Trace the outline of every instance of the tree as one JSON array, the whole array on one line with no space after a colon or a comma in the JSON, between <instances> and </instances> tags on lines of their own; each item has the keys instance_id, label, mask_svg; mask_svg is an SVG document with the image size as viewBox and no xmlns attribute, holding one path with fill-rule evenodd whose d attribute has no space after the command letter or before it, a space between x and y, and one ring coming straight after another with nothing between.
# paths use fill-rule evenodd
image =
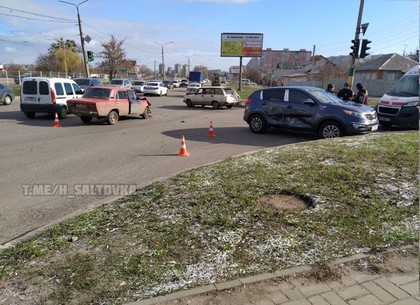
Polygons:
<instances>
[{"instance_id":1,"label":"tree","mask_svg":"<svg viewBox=\"0 0 420 305\"><path fill-rule=\"evenodd\" d=\"M75 53L81 53L81 49L78 47L74 40L65 40L61 37L62 38L58 39L53 43L51 45L49 49L50 54L51 53L55 53L57 50L62 49L69 50Z\"/></svg>"},{"instance_id":2,"label":"tree","mask_svg":"<svg viewBox=\"0 0 420 305\"><path fill-rule=\"evenodd\" d=\"M99 66L106 71L108 71L109 79L112 80L118 72L118 68L122 63L125 59L126 55L125 51L122 47L125 40L118 40L112 35L110 41L106 43L102 43L103 51L99 55L104 59L100 64L99 62Z\"/></svg>"},{"instance_id":3,"label":"tree","mask_svg":"<svg viewBox=\"0 0 420 305\"><path fill-rule=\"evenodd\" d=\"M261 74L257 69L247 69L243 74L243 78L245 78L249 79L254 82L258 84L259 82L260 84Z\"/></svg>"}]
</instances>

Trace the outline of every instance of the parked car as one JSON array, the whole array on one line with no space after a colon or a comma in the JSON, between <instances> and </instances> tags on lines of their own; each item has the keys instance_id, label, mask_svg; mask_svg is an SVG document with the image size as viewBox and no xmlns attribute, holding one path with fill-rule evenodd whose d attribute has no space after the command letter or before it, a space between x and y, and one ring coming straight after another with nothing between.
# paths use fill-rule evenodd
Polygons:
<instances>
[{"instance_id":1,"label":"parked car","mask_svg":"<svg viewBox=\"0 0 420 305\"><path fill-rule=\"evenodd\" d=\"M82 97L83 91L76 82L70 79L66 78L29 77L22 79L20 102L20 108L26 117L30 118L34 118L37 113L47 113L52 114L57 113L60 119L64 119L69 111L68 109L67 102L70 99Z\"/></svg>"},{"instance_id":2,"label":"parked car","mask_svg":"<svg viewBox=\"0 0 420 305\"><path fill-rule=\"evenodd\" d=\"M12 101L13 101L15 97L13 89L9 87L2 84L0 84L0 103L2 103L5 105L10 105Z\"/></svg>"},{"instance_id":3,"label":"parked car","mask_svg":"<svg viewBox=\"0 0 420 305\"><path fill-rule=\"evenodd\" d=\"M185 94L183 101L189 107L194 107L195 105L208 106L212 106L213 109L217 109L223 106L230 108L234 105L240 102L240 97L234 89L230 87L223 87L207 86L199 88L194 92Z\"/></svg>"},{"instance_id":4,"label":"parked car","mask_svg":"<svg viewBox=\"0 0 420 305\"><path fill-rule=\"evenodd\" d=\"M258 85L256 83L251 81L248 79L241 79L241 84L244 85L251 85L253 86ZM238 82L239 84L239 81Z\"/></svg>"},{"instance_id":5,"label":"parked car","mask_svg":"<svg viewBox=\"0 0 420 305\"><path fill-rule=\"evenodd\" d=\"M169 89L173 89L174 87L172 83L172 81L163 81L163 84Z\"/></svg>"},{"instance_id":6,"label":"parked car","mask_svg":"<svg viewBox=\"0 0 420 305\"><path fill-rule=\"evenodd\" d=\"M98 86L87 88L82 98L68 100L68 106L71 112L76 115L79 116L84 123L90 123L93 117L100 119L105 118L110 125L115 125L118 121L120 116L132 116L141 117L145 119L149 117L151 113L150 108L150 102L144 97L137 97L133 89L119 87Z\"/></svg>"},{"instance_id":7,"label":"parked car","mask_svg":"<svg viewBox=\"0 0 420 305\"><path fill-rule=\"evenodd\" d=\"M75 78L74 80L79 86L81 88L85 90L86 89L89 87L94 86L100 86L102 85L102 81L100 79L96 78L92 77L94 78Z\"/></svg>"},{"instance_id":8,"label":"parked car","mask_svg":"<svg viewBox=\"0 0 420 305\"><path fill-rule=\"evenodd\" d=\"M128 79L114 79L110 81L109 86L122 87L127 88L131 88L132 86L132 84L130 80Z\"/></svg>"},{"instance_id":9,"label":"parked car","mask_svg":"<svg viewBox=\"0 0 420 305\"><path fill-rule=\"evenodd\" d=\"M136 81L133 81L132 84L132 89L137 93L143 93L143 91L144 87L147 82L145 81L140 80Z\"/></svg>"},{"instance_id":10,"label":"parked car","mask_svg":"<svg viewBox=\"0 0 420 305\"><path fill-rule=\"evenodd\" d=\"M174 80L173 79L172 84L174 88L179 88L180 86L180 82L178 80Z\"/></svg>"},{"instance_id":11,"label":"parked car","mask_svg":"<svg viewBox=\"0 0 420 305\"><path fill-rule=\"evenodd\" d=\"M188 79L181 79L180 83L180 87L183 88L184 88L188 87L189 81Z\"/></svg>"},{"instance_id":12,"label":"parked car","mask_svg":"<svg viewBox=\"0 0 420 305\"><path fill-rule=\"evenodd\" d=\"M246 106L243 118L248 124L251 131L255 133L263 133L270 127L276 127L300 131L313 132L317 134L319 138L332 138L347 135L365 133L378 130L378 119L375 110L369 106L348 101L344 101L320 88L305 86L288 86L286 87L276 87L260 89L253 92L245 102Z\"/></svg>"},{"instance_id":13,"label":"parked car","mask_svg":"<svg viewBox=\"0 0 420 305\"><path fill-rule=\"evenodd\" d=\"M187 91L186 89L187 94L193 92L195 92L199 87L200 89L201 85L200 83L192 83L190 82L187 87Z\"/></svg>"},{"instance_id":14,"label":"parked car","mask_svg":"<svg viewBox=\"0 0 420 305\"><path fill-rule=\"evenodd\" d=\"M163 95L167 95L168 91L168 88L161 82L149 82L144 86L143 93L145 96L150 95L157 95L161 96Z\"/></svg>"}]
</instances>

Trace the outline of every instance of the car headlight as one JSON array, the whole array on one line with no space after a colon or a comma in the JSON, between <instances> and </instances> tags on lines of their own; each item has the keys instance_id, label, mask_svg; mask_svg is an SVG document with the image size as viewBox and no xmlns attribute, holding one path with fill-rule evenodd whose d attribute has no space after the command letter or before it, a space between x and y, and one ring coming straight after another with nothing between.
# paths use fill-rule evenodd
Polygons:
<instances>
[{"instance_id":1,"label":"car headlight","mask_svg":"<svg viewBox=\"0 0 420 305\"><path fill-rule=\"evenodd\" d=\"M404 105L407 106L419 106L419 102L417 101L410 101L412 102L408 102Z\"/></svg>"},{"instance_id":2,"label":"car headlight","mask_svg":"<svg viewBox=\"0 0 420 305\"><path fill-rule=\"evenodd\" d=\"M344 110L344 113L347 115L357 117L363 119L364 119L364 117L362 113L354 111L346 110Z\"/></svg>"}]
</instances>

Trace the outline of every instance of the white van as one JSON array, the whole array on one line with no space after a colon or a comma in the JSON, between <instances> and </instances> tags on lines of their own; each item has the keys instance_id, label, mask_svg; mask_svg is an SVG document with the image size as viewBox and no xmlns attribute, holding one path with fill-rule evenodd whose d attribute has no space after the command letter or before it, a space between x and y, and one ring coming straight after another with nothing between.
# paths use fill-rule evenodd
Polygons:
<instances>
[{"instance_id":1,"label":"white van","mask_svg":"<svg viewBox=\"0 0 420 305\"><path fill-rule=\"evenodd\" d=\"M418 129L419 127L419 64L406 73L387 93L383 96L375 107L378 115L379 124L385 127L389 127L392 125L396 125L409 128Z\"/></svg>"},{"instance_id":2,"label":"white van","mask_svg":"<svg viewBox=\"0 0 420 305\"><path fill-rule=\"evenodd\" d=\"M29 77L27 77L22 79L20 103L21 111L29 118L34 118L36 113L47 113L52 114L57 113L60 119L66 118L68 111L67 100L74 98L82 98L83 92L77 83L70 79L64 78Z\"/></svg>"}]
</instances>

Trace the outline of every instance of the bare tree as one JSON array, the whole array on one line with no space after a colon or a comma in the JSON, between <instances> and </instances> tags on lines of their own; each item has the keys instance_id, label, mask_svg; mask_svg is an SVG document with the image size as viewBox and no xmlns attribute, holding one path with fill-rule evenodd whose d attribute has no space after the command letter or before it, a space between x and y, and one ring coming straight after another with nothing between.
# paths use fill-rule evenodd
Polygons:
<instances>
[{"instance_id":1,"label":"bare tree","mask_svg":"<svg viewBox=\"0 0 420 305\"><path fill-rule=\"evenodd\" d=\"M114 78L118 71L118 68L125 59L126 55L125 51L122 47L125 40L118 40L112 35L110 41L106 43L102 43L103 51L99 53L104 60L98 66L108 72L110 81Z\"/></svg>"}]
</instances>

